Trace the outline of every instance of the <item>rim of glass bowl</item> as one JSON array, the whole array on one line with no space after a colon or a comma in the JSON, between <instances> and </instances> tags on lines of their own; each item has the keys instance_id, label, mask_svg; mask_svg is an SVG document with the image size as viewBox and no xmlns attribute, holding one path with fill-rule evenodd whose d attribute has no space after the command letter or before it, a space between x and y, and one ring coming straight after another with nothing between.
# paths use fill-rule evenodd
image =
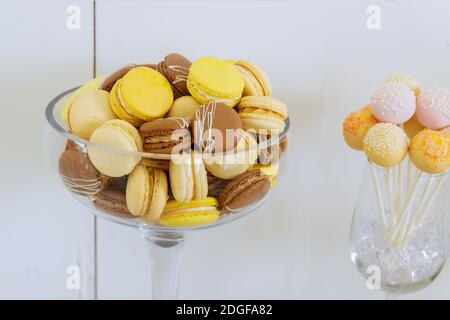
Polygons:
<instances>
[{"instance_id":1,"label":"rim of glass bowl","mask_svg":"<svg viewBox=\"0 0 450 320\"><path fill-rule=\"evenodd\" d=\"M79 88L80 86L64 91L51 100L47 107L45 112L47 121L52 128L68 139L86 146L92 146L109 152L125 154L132 156L137 156L145 158L150 158L154 159L167 160L173 159L177 155L167 154L160 154L147 152L131 151L96 143L90 141L79 137L69 132L65 127L59 113L55 115L57 104L62 102L65 97ZM290 121L288 117L285 121L285 128L279 135L277 139L271 138L264 141L264 143L257 143L254 147L255 149L262 147L266 148L274 145L286 137L290 126ZM247 146L246 149L239 151L240 152L250 150ZM216 153L215 156L221 156L222 153Z\"/></svg>"},{"instance_id":2,"label":"rim of glass bowl","mask_svg":"<svg viewBox=\"0 0 450 320\"><path fill-rule=\"evenodd\" d=\"M249 214L264 205L272 192L272 188L265 197L257 202L244 208L235 214L227 214L222 216L215 222L203 225L188 227L181 227L173 228L167 227L146 221L138 217L130 215L130 217L124 217L95 208L93 204L87 207L93 214L109 221L130 227L138 228L144 230L150 230L158 232L173 233L207 229L217 226L223 225L241 218ZM55 109L58 103L69 94L80 87L76 87L65 91L53 98L48 105L45 112L47 121L53 129L66 138L84 145L90 145L107 150L107 151L121 153L148 158L167 159L171 159L166 157L158 157L162 155L144 152L136 152L124 150L94 143L72 134L65 129L61 122L60 114L55 114ZM274 140L266 146L272 145L286 137L290 126L289 118L285 121L286 125L284 130L279 136L279 140ZM78 201L83 202L77 194L74 198ZM257 143L256 147L260 146Z\"/></svg>"}]
</instances>

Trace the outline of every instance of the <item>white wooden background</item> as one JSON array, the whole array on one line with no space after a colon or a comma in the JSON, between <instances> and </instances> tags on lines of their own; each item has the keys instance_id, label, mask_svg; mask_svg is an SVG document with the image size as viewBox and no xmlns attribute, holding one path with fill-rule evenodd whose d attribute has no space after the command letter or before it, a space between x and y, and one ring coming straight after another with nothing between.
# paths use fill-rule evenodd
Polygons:
<instances>
[{"instance_id":1,"label":"white wooden background","mask_svg":"<svg viewBox=\"0 0 450 320\"><path fill-rule=\"evenodd\" d=\"M106 74L129 62L155 63L168 52L177 51L193 59L203 55L251 59L264 66L274 84L274 95L288 104L292 123L287 176L279 185L272 200L256 214L230 225L192 235L186 249L181 282L181 298L203 299L250 298L356 298L381 299L384 294L366 289L364 282L350 261L348 249L349 228L353 206L364 166L363 156L346 148L341 138L341 124L346 114L368 102L372 90L391 71L405 71L414 74L426 85L450 86L450 3L446 1L367 0L269 1L116 1L98 0L98 74ZM2 2L0 13L0 93L2 107L0 192L2 203L0 211L0 298L75 298L75 292L66 288L66 267L77 262L77 249L88 243L92 235L92 218L50 180L43 148L44 109L48 101L59 92L89 80L92 68L92 31L91 0L19 0ZM99 298L149 298L152 292L147 253L137 231L102 221L99 225ZM450 272L445 269L435 282L424 290L403 298L450 298ZM367 7L374 4L381 8L381 30L373 31L366 27ZM66 29L68 5L78 5L81 10L81 30Z\"/></svg>"}]
</instances>

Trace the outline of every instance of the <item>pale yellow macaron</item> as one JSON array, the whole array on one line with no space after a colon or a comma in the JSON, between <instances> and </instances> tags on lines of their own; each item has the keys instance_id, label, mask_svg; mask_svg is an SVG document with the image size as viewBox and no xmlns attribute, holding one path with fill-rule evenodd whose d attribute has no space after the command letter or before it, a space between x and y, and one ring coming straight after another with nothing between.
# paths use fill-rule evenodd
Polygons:
<instances>
[{"instance_id":1,"label":"pale yellow macaron","mask_svg":"<svg viewBox=\"0 0 450 320\"><path fill-rule=\"evenodd\" d=\"M207 175L201 154L191 150L191 153L184 153L177 156L173 156L170 162L169 171L171 190L174 197L178 202L187 202L191 200L201 200L207 197L208 191Z\"/></svg>"},{"instance_id":2,"label":"pale yellow macaron","mask_svg":"<svg viewBox=\"0 0 450 320\"><path fill-rule=\"evenodd\" d=\"M233 149L225 153L203 153L203 157L206 170L216 177L226 180L232 179L248 170L253 165L256 163L258 156L258 152L256 139L250 134L244 131L244 133L237 146Z\"/></svg>"},{"instance_id":3,"label":"pale yellow macaron","mask_svg":"<svg viewBox=\"0 0 450 320\"><path fill-rule=\"evenodd\" d=\"M409 149L410 158L417 168L425 172L432 174L443 173L450 165L450 135L446 134L446 133L429 129L425 129L415 135L411 142Z\"/></svg>"},{"instance_id":4,"label":"pale yellow macaron","mask_svg":"<svg viewBox=\"0 0 450 320\"><path fill-rule=\"evenodd\" d=\"M93 132L99 127L109 120L116 119L116 117L109 104L109 93L99 89L94 89L83 92L75 98L70 106L68 116L68 124L70 132L84 139L89 140Z\"/></svg>"},{"instance_id":5,"label":"pale yellow macaron","mask_svg":"<svg viewBox=\"0 0 450 320\"><path fill-rule=\"evenodd\" d=\"M182 203L174 200L169 200L166 205L162 214L159 219L160 224L165 226L174 228L179 227L192 227L207 224L216 221L219 217L220 213L217 209L218 205L218 201L214 198L210 197L206 197L205 199L199 200L194 200Z\"/></svg>"},{"instance_id":6,"label":"pale yellow macaron","mask_svg":"<svg viewBox=\"0 0 450 320\"><path fill-rule=\"evenodd\" d=\"M143 146L142 140L137 129L133 126L125 121L117 119L106 122L92 133L90 141L102 146L98 147L90 143L87 148L89 158L98 171L110 177L120 177L129 174L135 167L141 159L140 155L130 154L126 152L142 152ZM110 147L118 150L110 150L100 147L103 146Z\"/></svg>"},{"instance_id":7,"label":"pale yellow macaron","mask_svg":"<svg viewBox=\"0 0 450 320\"><path fill-rule=\"evenodd\" d=\"M363 150L363 139L364 137L372 126L378 123L378 121L372 114L371 106L367 105L359 111L353 112L348 115L343 124L343 134L345 142L353 149L358 150Z\"/></svg>"},{"instance_id":8,"label":"pale yellow macaron","mask_svg":"<svg viewBox=\"0 0 450 320\"><path fill-rule=\"evenodd\" d=\"M169 117L174 117L183 118L187 120L191 120L195 117L195 113L197 109L202 105L191 96L182 96L175 100L172 105L167 115Z\"/></svg>"},{"instance_id":9,"label":"pale yellow macaron","mask_svg":"<svg viewBox=\"0 0 450 320\"><path fill-rule=\"evenodd\" d=\"M102 82L103 82L105 78L106 77L102 76L90 80L81 86L77 89L68 97L63 106L61 110L61 118L67 125L68 123L68 115L70 106L75 98L77 97L84 92L95 89L99 89Z\"/></svg>"},{"instance_id":10,"label":"pale yellow macaron","mask_svg":"<svg viewBox=\"0 0 450 320\"><path fill-rule=\"evenodd\" d=\"M244 129L252 129L260 132L265 130L269 133L274 131L279 132L283 131L285 127L285 121L287 117L288 110L285 104L278 100L268 96L247 96L242 98L238 105L239 115L242 121Z\"/></svg>"},{"instance_id":11,"label":"pale yellow macaron","mask_svg":"<svg viewBox=\"0 0 450 320\"><path fill-rule=\"evenodd\" d=\"M168 184L166 176L163 170L160 169L150 168L143 165L138 165L131 173L128 178L126 190L126 202L128 210L134 215L152 221L159 219L168 199Z\"/></svg>"},{"instance_id":12,"label":"pale yellow macaron","mask_svg":"<svg viewBox=\"0 0 450 320\"><path fill-rule=\"evenodd\" d=\"M170 108L173 102L173 92L170 84L166 78L159 72L149 67L141 66L132 69L122 78L118 88L118 94L121 104L126 111L133 116L142 120L150 120L164 116Z\"/></svg>"},{"instance_id":13,"label":"pale yellow macaron","mask_svg":"<svg viewBox=\"0 0 450 320\"><path fill-rule=\"evenodd\" d=\"M261 67L254 63L246 60L238 60L234 62L235 68L240 72L243 78L245 83L244 90L242 96L270 96L272 93L272 86L267 74L263 71Z\"/></svg>"},{"instance_id":14,"label":"pale yellow macaron","mask_svg":"<svg viewBox=\"0 0 450 320\"><path fill-rule=\"evenodd\" d=\"M384 167L391 167L401 163L407 154L408 150L409 140L404 131L396 125L388 123L378 123L369 129L363 140L363 149L369 159L373 162Z\"/></svg>"}]
</instances>

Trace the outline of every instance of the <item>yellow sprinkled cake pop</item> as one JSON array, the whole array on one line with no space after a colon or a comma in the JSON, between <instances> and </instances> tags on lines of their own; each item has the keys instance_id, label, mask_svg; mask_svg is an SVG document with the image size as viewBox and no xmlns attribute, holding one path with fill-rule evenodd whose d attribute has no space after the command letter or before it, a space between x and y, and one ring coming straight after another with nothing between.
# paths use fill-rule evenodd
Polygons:
<instances>
[{"instance_id":1,"label":"yellow sprinkled cake pop","mask_svg":"<svg viewBox=\"0 0 450 320\"><path fill-rule=\"evenodd\" d=\"M393 124L387 123L378 123L370 128L363 140L363 148L369 160L381 166L388 167L394 166L400 163L405 157L407 155L409 140L404 131L399 127Z\"/></svg>"},{"instance_id":2,"label":"yellow sprinkled cake pop","mask_svg":"<svg viewBox=\"0 0 450 320\"><path fill-rule=\"evenodd\" d=\"M403 128L408 137L411 139L418 133L424 129L424 126L420 123L415 115L412 118L405 123L404 124L404 128Z\"/></svg>"},{"instance_id":3,"label":"yellow sprinkled cake pop","mask_svg":"<svg viewBox=\"0 0 450 320\"><path fill-rule=\"evenodd\" d=\"M363 150L363 139L366 134L370 128L379 122L372 114L371 107L372 106L368 105L358 111L350 113L343 123L343 132L344 138L347 144L352 148L358 150Z\"/></svg>"},{"instance_id":4,"label":"yellow sprinkled cake pop","mask_svg":"<svg viewBox=\"0 0 450 320\"><path fill-rule=\"evenodd\" d=\"M409 150L411 160L417 168L428 173L434 174L444 172L450 165L450 135L445 133L429 129L425 129L416 135L412 140Z\"/></svg>"}]
</instances>

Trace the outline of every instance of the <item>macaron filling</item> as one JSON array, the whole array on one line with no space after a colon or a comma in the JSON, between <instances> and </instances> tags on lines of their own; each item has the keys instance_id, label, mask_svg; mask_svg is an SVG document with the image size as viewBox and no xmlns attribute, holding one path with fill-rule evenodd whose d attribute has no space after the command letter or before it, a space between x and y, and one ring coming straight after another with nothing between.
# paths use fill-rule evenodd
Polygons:
<instances>
[{"instance_id":1,"label":"macaron filling","mask_svg":"<svg viewBox=\"0 0 450 320\"><path fill-rule=\"evenodd\" d=\"M214 101L218 103L224 103L228 105L232 105L236 104L239 100L241 96L237 95L233 97L225 97L210 93L209 93L203 89L202 89L191 80L193 79L188 79L189 83L189 84L204 101Z\"/></svg>"}]
</instances>

